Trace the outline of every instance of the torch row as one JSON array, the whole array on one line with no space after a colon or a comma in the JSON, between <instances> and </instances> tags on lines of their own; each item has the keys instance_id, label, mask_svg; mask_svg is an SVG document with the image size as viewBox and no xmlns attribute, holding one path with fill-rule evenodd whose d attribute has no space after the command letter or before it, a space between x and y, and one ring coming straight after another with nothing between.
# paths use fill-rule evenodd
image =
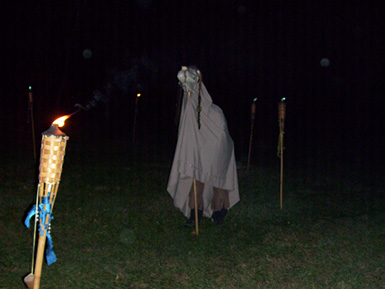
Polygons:
<instances>
[{"instance_id":1,"label":"torch row","mask_svg":"<svg viewBox=\"0 0 385 289\"><path fill-rule=\"evenodd\" d=\"M284 148L283 144L284 136L284 131L286 111L286 101L285 103L286 98L282 98L278 105L278 114L279 132L277 152L277 157L280 158L280 209L283 210L283 152ZM248 158L247 167L248 171L250 167L251 149L252 147L253 131L255 119L256 108L256 104L257 98L255 98L252 103L251 108L251 128L249 146Z\"/></svg>"}]
</instances>

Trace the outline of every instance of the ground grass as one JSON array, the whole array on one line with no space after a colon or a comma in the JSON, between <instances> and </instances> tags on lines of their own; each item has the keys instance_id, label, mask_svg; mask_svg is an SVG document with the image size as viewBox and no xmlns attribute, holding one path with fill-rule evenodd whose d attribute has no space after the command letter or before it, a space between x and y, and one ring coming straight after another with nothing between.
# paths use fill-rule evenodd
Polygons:
<instances>
[{"instance_id":1,"label":"ground grass","mask_svg":"<svg viewBox=\"0 0 385 289\"><path fill-rule=\"evenodd\" d=\"M229 211L225 227L215 227L207 217L201 223L199 236L192 235L192 229L183 227L184 217L174 206L165 188L172 159L171 154L157 155L140 151L135 154L114 154L106 149L102 153L90 150L88 155L69 147L53 215L52 233L57 262L49 266L44 262L41 288L291 288L385 288L385 221L383 192L380 185L365 182L346 174L342 175L329 170L323 175L317 174L317 182L308 182L311 172L291 169L285 176L284 197L284 210L279 209L279 175L278 161L255 166L250 171L239 170L241 201ZM25 212L34 201L36 186L36 172L28 159L13 155L3 161L0 173L0 288L24 288L22 278L31 271L32 231L25 228L22 222Z\"/></svg>"}]
</instances>

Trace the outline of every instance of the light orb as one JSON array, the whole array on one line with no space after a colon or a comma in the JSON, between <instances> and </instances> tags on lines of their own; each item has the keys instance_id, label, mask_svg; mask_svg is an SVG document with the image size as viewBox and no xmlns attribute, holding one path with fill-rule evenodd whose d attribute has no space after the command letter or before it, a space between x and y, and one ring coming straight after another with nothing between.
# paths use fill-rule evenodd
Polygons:
<instances>
[{"instance_id":1,"label":"light orb","mask_svg":"<svg viewBox=\"0 0 385 289\"><path fill-rule=\"evenodd\" d=\"M329 67L330 63L330 60L327 58L322 58L320 62L320 65L323 67Z\"/></svg>"},{"instance_id":2,"label":"light orb","mask_svg":"<svg viewBox=\"0 0 385 289\"><path fill-rule=\"evenodd\" d=\"M82 53L83 58L86 59L90 59L92 56L92 51L89 49L84 49Z\"/></svg>"}]
</instances>

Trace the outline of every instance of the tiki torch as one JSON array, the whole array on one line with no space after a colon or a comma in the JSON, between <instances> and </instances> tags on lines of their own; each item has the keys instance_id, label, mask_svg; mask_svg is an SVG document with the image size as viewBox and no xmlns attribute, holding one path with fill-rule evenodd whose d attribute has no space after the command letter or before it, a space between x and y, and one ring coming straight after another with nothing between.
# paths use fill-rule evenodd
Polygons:
<instances>
[{"instance_id":1,"label":"tiki torch","mask_svg":"<svg viewBox=\"0 0 385 289\"><path fill-rule=\"evenodd\" d=\"M277 155L280 159L280 208L282 211L283 205L283 151L284 149L283 145L284 135L284 124L285 120L286 108L285 98L282 98L280 102L278 104L278 111L279 131L278 146L277 151Z\"/></svg>"},{"instance_id":2,"label":"tiki torch","mask_svg":"<svg viewBox=\"0 0 385 289\"><path fill-rule=\"evenodd\" d=\"M138 106L139 98L141 97L141 93L137 93L135 103L135 109L134 118L133 133L133 137L132 141L134 144L135 140L135 137L136 123L138 111Z\"/></svg>"},{"instance_id":3,"label":"tiki torch","mask_svg":"<svg viewBox=\"0 0 385 289\"><path fill-rule=\"evenodd\" d=\"M44 250L45 252L47 263L49 265L56 261L56 256L53 251L52 238L50 232L50 222L53 218L52 213L61 177L67 140L70 138L58 128L64 125L65 120L72 115L66 115L55 120L47 131L43 132L42 136L40 156L39 177L39 182L37 190L38 206L32 208L25 221L26 226L29 227L29 221L32 216L38 214L39 218L39 232L38 245L35 260L33 260L32 272L24 278L24 282L29 289L39 289L43 262Z\"/></svg>"},{"instance_id":4,"label":"tiki torch","mask_svg":"<svg viewBox=\"0 0 385 289\"><path fill-rule=\"evenodd\" d=\"M256 107L256 102L257 98L255 98L252 103L251 106L251 129L250 133L249 150L248 157L247 170L249 170L250 164L251 151L252 143L253 131L255 119Z\"/></svg>"}]
</instances>

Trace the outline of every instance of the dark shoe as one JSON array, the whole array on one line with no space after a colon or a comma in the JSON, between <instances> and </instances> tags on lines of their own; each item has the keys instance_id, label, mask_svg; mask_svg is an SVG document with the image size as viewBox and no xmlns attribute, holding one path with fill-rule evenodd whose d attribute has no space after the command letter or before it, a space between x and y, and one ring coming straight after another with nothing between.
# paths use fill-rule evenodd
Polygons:
<instances>
[{"instance_id":1,"label":"dark shoe","mask_svg":"<svg viewBox=\"0 0 385 289\"><path fill-rule=\"evenodd\" d=\"M225 209L220 210L222 211L214 211L214 212L212 216L212 220L213 219L215 225L222 226L224 225L224 219L227 213L227 210Z\"/></svg>"},{"instance_id":2,"label":"dark shoe","mask_svg":"<svg viewBox=\"0 0 385 289\"><path fill-rule=\"evenodd\" d=\"M191 209L190 216L190 217L186 222L184 225L186 227L190 227L195 226L195 209ZM198 223L200 222L203 216L203 210L198 210Z\"/></svg>"},{"instance_id":3,"label":"dark shoe","mask_svg":"<svg viewBox=\"0 0 385 289\"><path fill-rule=\"evenodd\" d=\"M220 212L221 211L214 211L214 214L213 212L211 219L212 217L213 222L216 224L218 220Z\"/></svg>"}]
</instances>

